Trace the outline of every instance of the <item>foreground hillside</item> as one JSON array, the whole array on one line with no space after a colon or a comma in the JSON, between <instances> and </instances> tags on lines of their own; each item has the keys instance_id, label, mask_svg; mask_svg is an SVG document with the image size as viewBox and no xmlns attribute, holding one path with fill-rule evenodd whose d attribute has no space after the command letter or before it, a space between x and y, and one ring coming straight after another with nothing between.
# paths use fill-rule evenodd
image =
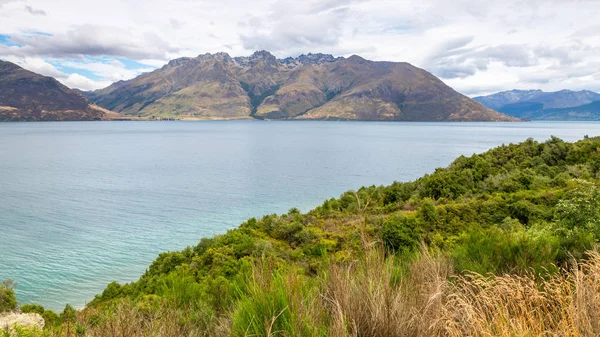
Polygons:
<instances>
[{"instance_id":1,"label":"foreground hillside","mask_svg":"<svg viewBox=\"0 0 600 337\"><path fill-rule=\"evenodd\" d=\"M491 110L452 89L430 73L406 63L382 62L369 61L357 56L335 58L331 55L313 54L279 60L265 50L246 57L230 57L227 53L207 54L192 58L182 58L173 60L161 68L128 81L120 81L104 89L86 93L89 99L102 107L130 116L217 119L237 119L248 118L271 119L339 119L362 120L441 121L509 121L514 119Z\"/></svg>"},{"instance_id":2,"label":"foreground hillside","mask_svg":"<svg viewBox=\"0 0 600 337\"><path fill-rule=\"evenodd\" d=\"M600 237L600 138L585 139L575 143L566 143L556 137L542 143L528 140L520 144L499 147L483 154L457 158L448 168L440 169L415 181L350 191L306 213L291 209L287 214L251 219L224 234L201 240L195 247L161 254L137 282L124 285L112 283L83 310L77 312L68 306L60 316L36 306L24 306L22 311L39 313L46 318L46 336L551 336L596 336L600 334L600 257L594 250Z\"/></svg>"},{"instance_id":3,"label":"foreground hillside","mask_svg":"<svg viewBox=\"0 0 600 337\"><path fill-rule=\"evenodd\" d=\"M104 118L108 112L91 104L84 96L68 88L52 78L39 75L24 69L10 62L0 61L0 121L40 121L63 120L96 120Z\"/></svg>"},{"instance_id":4,"label":"foreground hillside","mask_svg":"<svg viewBox=\"0 0 600 337\"><path fill-rule=\"evenodd\" d=\"M475 100L490 108L511 116L529 120L600 120L600 94L589 91L577 91L563 90L555 92L546 92L539 90L511 90L487 96L474 97Z\"/></svg>"}]
</instances>

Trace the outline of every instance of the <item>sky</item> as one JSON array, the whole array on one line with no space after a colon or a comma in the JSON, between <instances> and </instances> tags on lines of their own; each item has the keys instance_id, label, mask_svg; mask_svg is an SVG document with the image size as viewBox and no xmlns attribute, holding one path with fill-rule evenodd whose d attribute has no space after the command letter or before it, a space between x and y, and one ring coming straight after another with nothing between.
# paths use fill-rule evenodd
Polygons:
<instances>
[{"instance_id":1,"label":"sky","mask_svg":"<svg viewBox=\"0 0 600 337\"><path fill-rule=\"evenodd\" d=\"M259 0L111 0L93 1L71 0L0 0L0 59L14 62L29 70L56 78L69 87L90 90L106 87L116 81L129 79L162 66L171 59L225 51L232 56L246 56L257 50L267 50L280 58L318 52L347 57L354 54L376 61L404 61L427 70L458 91L470 96L482 95L510 89L540 89L548 91L567 89L600 91L600 0Z\"/></svg>"}]
</instances>

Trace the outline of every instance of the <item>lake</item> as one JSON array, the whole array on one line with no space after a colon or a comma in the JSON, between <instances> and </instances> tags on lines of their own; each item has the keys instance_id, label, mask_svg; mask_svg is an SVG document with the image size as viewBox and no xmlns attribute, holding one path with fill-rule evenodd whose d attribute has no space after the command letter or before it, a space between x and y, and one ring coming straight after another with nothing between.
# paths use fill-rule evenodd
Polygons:
<instances>
[{"instance_id":1,"label":"lake","mask_svg":"<svg viewBox=\"0 0 600 337\"><path fill-rule=\"evenodd\" d=\"M160 252L180 249L197 243L200 238L224 232L251 217L286 212L293 206L306 211L345 191L367 185L377 185L414 179L448 164L458 156L479 153L504 143L519 142L531 137L542 141L553 135L571 141L600 134L600 123L587 122L477 123L436 123L273 121L172 121L168 122L70 122L0 123L0 280L10 278L18 281L17 294L20 303L34 302L60 311L67 302L81 307L111 281L126 282L136 280Z\"/></svg>"}]
</instances>

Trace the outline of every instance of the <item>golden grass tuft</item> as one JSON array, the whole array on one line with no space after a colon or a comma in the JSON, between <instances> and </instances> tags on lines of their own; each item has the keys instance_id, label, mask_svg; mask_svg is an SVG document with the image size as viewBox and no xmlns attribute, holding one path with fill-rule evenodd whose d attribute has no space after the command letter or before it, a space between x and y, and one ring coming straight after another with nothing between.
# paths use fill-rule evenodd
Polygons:
<instances>
[{"instance_id":1,"label":"golden grass tuft","mask_svg":"<svg viewBox=\"0 0 600 337\"><path fill-rule=\"evenodd\" d=\"M580 264L573 262L572 269L562 274L549 275L545 281L536 282L536 275L523 275L483 276L475 274L470 274L457 278L448 297L444 317L444 336L600 336L600 253L592 251L586 261Z\"/></svg>"},{"instance_id":2,"label":"golden grass tuft","mask_svg":"<svg viewBox=\"0 0 600 337\"><path fill-rule=\"evenodd\" d=\"M600 336L600 252L590 251L586 260L580 263L572 262L571 268L560 273L544 275L527 274L483 275L472 273L456 276L449 260L423 248L418 258L402 261L371 246L362 258L352 263L332 264L315 279L292 272L280 274L271 265L258 263L254 267L246 297L239 300L229 313L219 316L178 308L173 303L159 302L156 306L144 307L126 300L101 309L86 309L78 313L76 321L64 323L60 329L52 332L47 331L43 336L143 337L216 336L366 336L381 337L404 336L482 336L549 336L582 337Z\"/></svg>"},{"instance_id":3,"label":"golden grass tuft","mask_svg":"<svg viewBox=\"0 0 600 337\"><path fill-rule=\"evenodd\" d=\"M463 275L452 275L452 269L448 260L423 250L420 258L411 263L403 275L398 274L402 269L390 258L385 259L383 253L379 251L368 253L364 261L345 267L331 266L324 294L331 317L329 336L536 336L600 336L600 253L592 251L586 261L580 264L573 262L572 268L560 274L548 275L490 275L486 276L470 273Z\"/></svg>"}]
</instances>

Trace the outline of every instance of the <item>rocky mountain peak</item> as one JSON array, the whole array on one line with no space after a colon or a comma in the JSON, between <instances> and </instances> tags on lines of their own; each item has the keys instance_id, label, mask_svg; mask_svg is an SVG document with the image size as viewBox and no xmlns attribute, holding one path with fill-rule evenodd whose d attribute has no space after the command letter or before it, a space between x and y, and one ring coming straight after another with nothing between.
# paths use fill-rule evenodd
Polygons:
<instances>
[{"instance_id":1,"label":"rocky mountain peak","mask_svg":"<svg viewBox=\"0 0 600 337\"><path fill-rule=\"evenodd\" d=\"M350 56L347 60L352 63L363 63L368 60L366 60L363 58L359 56L354 54L355 55Z\"/></svg>"},{"instance_id":2,"label":"rocky mountain peak","mask_svg":"<svg viewBox=\"0 0 600 337\"><path fill-rule=\"evenodd\" d=\"M330 54L316 53L317 54L310 53L306 54L303 54L295 58L291 57L286 58L278 61L281 63L289 67L294 67L302 65L311 65L309 64L317 65L334 62L338 60L343 59L343 57L337 57L337 58Z\"/></svg>"},{"instance_id":3,"label":"rocky mountain peak","mask_svg":"<svg viewBox=\"0 0 600 337\"><path fill-rule=\"evenodd\" d=\"M273 55L269 52L265 50L259 50L261 51L256 51L248 58L252 61L253 60L261 59L272 60L276 60L275 56Z\"/></svg>"},{"instance_id":4,"label":"rocky mountain peak","mask_svg":"<svg viewBox=\"0 0 600 337\"><path fill-rule=\"evenodd\" d=\"M228 53L224 52L218 52L213 54L209 53L203 54L198 56L197 59L199 60L208 61L206 60L214 61L229 62L233 60Z\"/></svg>"},{"instance_id":5,"label":"rocky mountain peak","mask_svg":"<svg viewBox=\"0 0 600 337\"><path fill-rule=\"evenodd\" d=\"M233 58L234 62L239 66L245 68L260 65L271 67L275 67L279 66L279 63L275 56L269 52L264 50L254 52L251 56L245 57L237 57Z\"/></svg>"},{"instance_id":6,"label":"rocky mountain peak","mask_svg":"<svg viewBox=\"0 0 600 337\"><path fill-rule=\"evenodd\" d=\"M405 120L515 120L488 109L451 89L429 73L405 63L385 62L374 62L355 55L347 59L323 53L311 53L279 60L270 52L262 50L248 56L231 58L226 53L204 54L194 59L195 66L172 69L161 69L118 85L114 85L96 92L90 98L100 106L129 115L207 118L312 119ZM174 62L186 63L188 59L182 59Z\"/></svg>"},{"instance_id":7,"label":"rocky mountain peak","mask_svg":"<svg viewBox=\"0 0 600 337\"><path fill-rule=\"evenodd\" d=\"M166 67L176 67L188 65L196 63L196 60L192 58L188 57L184 57L180 58L174 59L167 63Z\"/></svg>"}]
</instances>

